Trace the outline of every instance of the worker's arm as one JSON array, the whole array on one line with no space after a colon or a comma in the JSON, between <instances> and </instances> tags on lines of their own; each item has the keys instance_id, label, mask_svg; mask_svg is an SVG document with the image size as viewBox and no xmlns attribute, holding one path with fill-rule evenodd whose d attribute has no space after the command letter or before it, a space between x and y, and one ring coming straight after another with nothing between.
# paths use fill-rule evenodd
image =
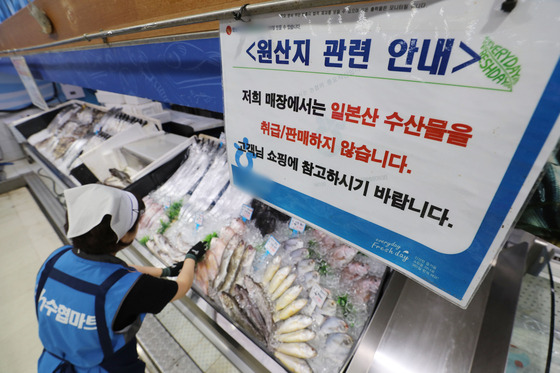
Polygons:
<instances>
[{"instance_id":1,"label":"worker's arm","mask_svg":"<svg viewBox=\"0 0 560 373\"><path fill-rule=\"evenodd\" d=\"M148 266L130 265L132 267L144 274L150 275L156 277L161 277L163 269L164 268L152 267Z\"/></svg>"},{"instance_id":2,"label":"worker's arm","mask_svg":"<svg viewBox=\"0 0 560 373\"><path fill-rule=\"evenodd\" d=\"M182 269L177 277L176 281L178 285L178 290L172 301L176 300L185 296L188 291L191 287L194 279L194 271L196 262L200 261L204 255L206 251L206 243L201 241L192 247L186 255L185 260L183 263Z\"/></svg>"},{"instance_id":3,"label":"worker's arm","mask_svg":"<svg viewBox=\"0 0 560 373\"><path fill-rule=\"evenodd\" d=\"M195 260L191 257L187 257L183 264L183 268L177 277L176 280L178 287L177 292L173 298L172 301L179 299L186 295L186 294L191 287L194 279Z\"/></svg>"},{"instance_id":4,"label":"worker's arm","mask_svg":"<svg viewBox=\"0 0 560 373\"><path fill-rule=\"evenodd\" d=\"M171 266L163 268L144 266L130 265L136 269L140 272L144 274L150 275L154 277L174 277L178 276L183 267L184 262L178 262Z\"/></svg>"}]
</instances>

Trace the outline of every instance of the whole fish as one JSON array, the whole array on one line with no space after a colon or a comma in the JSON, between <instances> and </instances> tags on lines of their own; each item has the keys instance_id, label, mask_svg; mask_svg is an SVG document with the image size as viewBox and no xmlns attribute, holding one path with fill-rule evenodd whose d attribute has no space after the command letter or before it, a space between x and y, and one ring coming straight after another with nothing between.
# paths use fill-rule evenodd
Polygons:
<instances>
[{"instance_id":1,"label":"whole fish","mask_svg":"<svg viewBox=\"0 0 560 373\"><path fill-rule=\"evenodd\" d=\"M315 260L311 259L306 259L297 263L297 270L298 276L303 276L307 273L311 271L315 270L315 264L316 264Z\"/></svg>"},{"instance_id":2,"label":"whole fish","mask_svg":"<svg viewBox=\"0 0 560 373\"><path fill-rule=\"evenodd\" d=\"M330 356L335 355L342 358L347 356L351 349L353 345L353 341L352 337L345 333L333 333L328 336L325 345L325 352Z\"/></svg>"},{"instance_id":3,"label":"whole fish","mask_svg":"<svg viewBox=\"0 0 560 373\"><path fill-rule=\"evenodd\" d=\"M302 292L303 288L301 285L295 285L290 288L284 292L284 294L276 301L275 306L275 311L279 311L283 309L293 302L299 295Z\"/></svg>"},{"instance_id":4,"label":"whole fish","mask_svg":"<svg viewBox=\"0 0 560 373\"><path fill-rule=\"evenodd\" d=\"M356 299L366 303L371 300L373 295L377 293L380 285L380 278L373 275L367 275L354 283L354 292Z\"/></svg>"},{"instance_id":5,"label":"whole fish","mask_svg":"<svg viewBox=\"0 0 560 373\"><path fill-rule=\"evenodd\" d=\"M206 252L205 256L204 257L204 261L206 264L208 271L208 280L213 279L217 276L219 268L217 260L215 254L212 252Z\"/></svg>"},{"instance_id":6,"label":"whole fish","mask_svg":"<svg viewBox=\"0 0 560 373\"><path fill-rule=\"evenodd\" d=\"M305 288L308 289L312 287L314 285L319 285L320 279L320 274L316 271L312 271L305 273L302 277L302 282Z\"/></svg>"},{"instance_id":7,"label":"whole fish","mask_svg":"<svg viewBox=\"0 0 560 373\"><path fill-rule=\"evenodd\" d=\"M245 223L243 222L241 218L236 218L231 222L230 227L236 234L243 235L245 232L247 228Z\"/></svg>"},{"instance_id":8,"label":"whole fish","mask_svg":"<svg viewBox=\"0 0 560 373\"><path fill-rule=\"evenodd\" d=\"M329 257L327 259L332 268L342 268L352 261L358 252L358 250L354 248L344 244L333 249L330 253Z\"/></svg>"},{"instance_id":9,"label":"whole fish","mask_svg":"<svg viewBox=\"0 0 560 373\"><path fill-rule=\"evenodd\" d=\"M112 175L118 179L128 184L132 184L132 181L130 177L126 172L119 170L115 168L110 168L109 171L111 174Z\"/></svg>"},{"instance_id":10,"label":"whole fish","mask_svg":"<svg viewBox=\"0 0 560 373\"><path fill-rule=\"evenodd\" d=\"M227 244L235 234L235 231L229 227L225 227L221 229L219 234L219 238L223 240L223 241L227 246Z\"/></svg>"},{"instance_id":11,"label":"whole fish","mask_svg":"<svg viewBox=\"0 0 560 373\"><path fill-rule=\"evenodd\" d=\"M311 317L302 315L296 315L287 319L279 325L276 331L277 334L289 333L306 328L312 324L313 320Z\"/></svg>"},{"instance_id":12,"label":"whole fish","mask_svg":"<svg viewBox=\"0 0 560 373\"><path fill-rule=\"evenodd\" d=\"M168 238L160 234L155 234L153 237L154 242L158 248L158 250L160 250L168 255L171 255L175 250L175 249L171 243L168 239Z\"/></svg>"},{"instance_id":13,"label":"whole fish","mask_svg":"<svg viewBox=\"0 0 560 373\"><path fill-rule=\"evenodd\" d=\"M292 262L299 262L300 260L308 258L309 254L309 253L308 249L304 248L300 248L302 249L297 249L293 251L289 254L290 260Z\"/></svg>"},{"instance_id":14,"label":"whole fish","mask_svg":"<svg viewBox=\"0 0 560 373\"><path fill-rule=\"evenodd\" d=\"M256 254L256 250L252 245L248 245L245 250L242 257L237 274L233 283L234 285L236 284L243 285L245 275L249 274L251 271L253 263Z\"/></svg>"},{"instance_id":15,"label":"whole fish","mask_svg":"<svg viewBox=\"0 0 560 373\"><path fill-rule=\"evenodd\" d=\"M266 297L265 292L261 285L255 282L250 276L246 275L244 279L244 285L248 292L251 299L256 306L263 317L266 325L266 331L265 335L272 336L275 329L274 324L272 316L272 306ZM269 336L266 340L272 340Z\"/></svg>"},{"instance_id":16,"label":"whole fish","mask_svg":"<svg viewBox=\"0 0 560 373\"><path fill-rule=\"evenodd\" d=\"M311 340L315 338L316 334L312 330L306 329L302 329L293 332L281 334L277 334L276 337L279 342L291 343L292 342L306 342Z\"/></svg>"},{"instance_id":17,"label":"whole fish","mask_svg":"<svg viewBox=\"0 0 560 373\"><path fill-rule=\"evenodd\" d=\"M301 343L280 343L275 351L288 355L300 358L306 359L315 357L317 354L316 350L308 344L303 342Z\"/></svg>"},{"instance_id":18,"label":"whole fish","mask_svg":"<svg viewBox=\"0 0 560 373\"><path fill-rule=\"evenodd\" d=\"M257 307L252 303L247 290L240 285L235 284L232 289L231 295L234 297L237 302L242 313L247 316L247 318L255 328L257 330L261 331L261 334L266 338L270 337L267 335L262 333L262 331L266 330L266 325L263 317L260 313ZM265 342L269 342L266 339Z\"/></svg>"},{"instance_id":19,"label":"whole fish","mask_svg":"<svg viewBox=\"0 0 560 373\"><path fill-rule=\"evenodd\" d=\"M298 249L302 248L304 246L304 242L300 239L296 238L292 238L287 240L282 243L287 252L291 252Z\"/></svg>"},{"instance_id":20,"label":"whole fish","mask_svg":"<svg viewBox=\"0 0 560 373\"><path fill-rule=\"evenodd\" d=\"M298 312L307 304L308 300L306 299L301 299L301 298L294 301L289 305L283 309L273 314L273 319L276 323L277 322L281 320L284 320L294 315Z\"/></svg>"},{"instance_id":21,"label":"whole fish","mask_svg":"<svg viewBox=\"0 0 560 373\"><path fill-rule=\"evenodd\" d=\"M320 333L324 334L324 335L328 334L337 333L345 333L348 329L348 324L343 320L337 317L328 317L322 324L319 329Z\"/></svg>"},{"instance_id":22,"label":"whole fish","mask_svg":"<svg viewBox=\"0 0 560 373\"><path fill-rule=\"evenodd\" d=\"M341 275L341 281L346 283L351 284L368 274L370 268L367 263L363 263L356 261L352 261L342 270Z\"/></svg>"},{"instance_id":23,"label":"whole fish","mask_svg":"<svg viewBox=\"0 0 560 373\"><path fill-rule=\"evenodd\" d=\"M267 286L275 274L278 270L280 266L282 258L281 256L275 256L271 262L267 266L263 276L262 282L263 286Z\"/></svg>"},{"instance_id":24,"label":"whole fish","mask_svg":"<svg viewBox=\"0 0 560 373\"><path fill-rule=\"evenodd\" d=\"M235 235L229 242L224 251L220 262L220 266L219 271L217 276L214 280L212 285L212 289L217 293L217 291L221 286L227 274L228 265L235 248L238 246L241 239L239 235Z\"/></svg>"},{"instance_id":25,"label":"whole fish","mask_svg":"<svg viewBox=\"0 0 560 373\"><path fill-rule=\"evenodd\" d=\"M299 313L308 316L312 316L315 314L315 310L317 307L316 303L313 301L311 301L307 303L307 304ZM317 320L314 321L317 322Z\"/></svg>"},{"instance_id":26,"label":"whole fish","mask_svg":"<svg viewBox=\"0 0 560 373\"><path fill-rule=\"evenodd\" d=\"M297 373L312 373L312 371L308 364L305 360L291 356L287 355L277 351L274 353L275 357L283 363L287 367L290 372Z\"/></svg>"},{"instance_id":27,"label":"whole fish","mask_svg":"<svg viewBox=\"0 0 560 373\"><path fill-rule=\"evenodd\" d=\"M229 291L237 274L241 260L245 251L245 245L242 240L234 251L229 262L226 276L222 285L218 291Z\"/></svg>"},{"instance_id":28,"label":"whole fish","mask_svg":"<svg viewBox=\"0 0 560 373\"><path fill-rule=\"evenodd\" d=\"M226 313L246 331L255 337L260 340L264 340L264 336L256 329L242 312L235 298L225 292L221 292L218 296L221 303Z\"/></svg>"},{"instance_id":29,"label":"whole fish","mask_svg":"<svg viewBox=\"0 0 560 373\"><path fill-rule=\"evenodd\" d=\"M278 287L270 296L271 300L274 301L280 297L293 283L297 277L294 273L290 273Z\"/></svg>"},{"instance_id":30,"label":"whole fish","mask_svg":"<svg viewBox=\"0 0 560 373\"><path fill-rule=\"evenodd\" d=\"M323 305L320 309L320 313L327 316L335 316L336 314L337 308L337 304L335 300L331 298L327 298L324 303Z\"/></svg>"},{"instance_id":31,"label":"whole fish","mask_svg":"<svg viewBox=\"0 0 560 373\"><path fill-rule=\"evenodd\" d=\"M221 239L217 237L213 237L211 240L209 250L208 248L207 253L209 252L213 253L217 261L217 265L219 266L224 251L226 246L226 243Z\"/></svg>"},{"instance_id":32,"label":"whole fish","mask_svg":"<svg viewBox=\"0 0 560 373\"><path fill-rule=\"evenodd\" d=\"M291 272L292 268L288 266L279 269L273 277L268 285L267 289L267 293L269 294L273 294L274 292L280 285L288 275Z\"/></svg>"}]
</instances>

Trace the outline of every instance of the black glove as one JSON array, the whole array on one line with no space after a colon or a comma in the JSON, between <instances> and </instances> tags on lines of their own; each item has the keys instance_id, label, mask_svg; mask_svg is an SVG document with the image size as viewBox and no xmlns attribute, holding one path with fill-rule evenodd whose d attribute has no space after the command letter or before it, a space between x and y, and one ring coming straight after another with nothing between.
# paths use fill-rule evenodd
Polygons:
<instances>
[{"instance_id":1,"label":"black glove","mask_svg":"<svg viewBox=\"0 0 560 373\"><path fill-rule=\"evenodd\" d=\"M173 265L162 269L162 273L160 277L174 277L178 276L180 272L183 267L184 262L178 262Z\"/></svg>"},{"instance_id":2,"label":"black glove","mask_svg":"<svg viewBox=\"0 0 560 373\"><path fill-rule=\"evenodd\" d=\"M204 241L200 241L191 248L186 255L185 259L190 258L194 259L197 263L201 260L205 253L207 249L206 244Z\"/></svg>"}]
</instances>

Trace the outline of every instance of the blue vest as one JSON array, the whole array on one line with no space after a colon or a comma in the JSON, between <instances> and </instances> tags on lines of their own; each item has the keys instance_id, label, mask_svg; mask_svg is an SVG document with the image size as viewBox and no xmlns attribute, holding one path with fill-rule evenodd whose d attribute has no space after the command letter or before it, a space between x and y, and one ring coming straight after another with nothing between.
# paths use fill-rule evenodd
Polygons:
<instances>
[{"instance_id":1,"label":"blue vest","mask_svg":"<svg viewBox=\"0 0 560 373\"><path fill-rule=\"evenodd\" d=\"M81 257L72 252L69 245L55 251L42 266L37 277L35 297L40 339L45 349L39 360L38 372L119 372L144 372L144 365L137 357L135 334L144 315L133 325L117 333L113 331L112 325L122 302L141 274L132 268L126 267L123 262L115 258L109 262L90 260Z\"/></svg>"}]
</instances>

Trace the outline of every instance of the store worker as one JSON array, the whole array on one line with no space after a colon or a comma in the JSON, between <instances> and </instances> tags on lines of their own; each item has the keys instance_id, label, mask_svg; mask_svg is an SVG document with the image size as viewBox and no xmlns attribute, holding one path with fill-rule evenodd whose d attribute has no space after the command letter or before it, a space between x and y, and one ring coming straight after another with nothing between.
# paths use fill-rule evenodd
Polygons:
<instances>
[{"instance_id":1,"label":"store worker","mask_svg":"<svg viewBox=\"0 0 560 373\"><path fill-rule=\"evenodd\" d=\"M195 261L200 259L205 251L205 244L199 243L191 248L187 254L185 261L166 268L130 266L115 256L118 251L130 245L136 236L143 203L131 193L103 185L93 184L65 190L65 194L68 216L68 236L73 245L57 249L42 266L37 277L35 300L39 327L39 334L44 350L38 362L38 372L144 372L145 365L137 356L135 335L146 313L158 313L170 302L184 296L193 284ZM177 276L176 281L159 278Z\"/></svg>"}]
</instances>

